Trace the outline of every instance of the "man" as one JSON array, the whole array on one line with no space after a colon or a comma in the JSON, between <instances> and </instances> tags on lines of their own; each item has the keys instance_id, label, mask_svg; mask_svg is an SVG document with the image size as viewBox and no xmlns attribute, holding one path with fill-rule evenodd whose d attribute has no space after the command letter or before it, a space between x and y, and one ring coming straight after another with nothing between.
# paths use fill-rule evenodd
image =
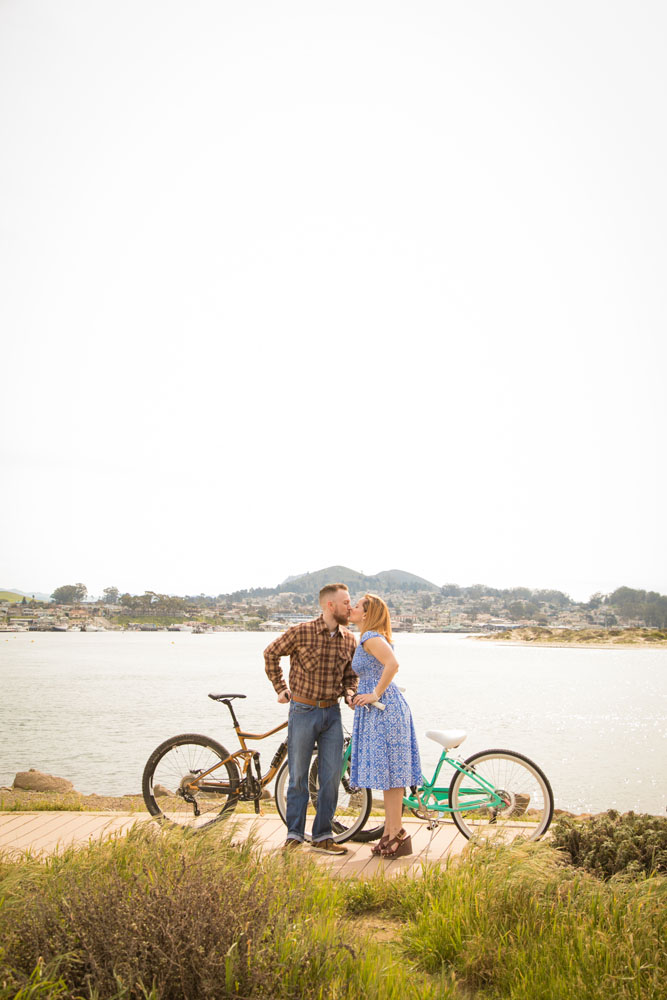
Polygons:
<instances>
[{"instance_id":1,"label":"man","mask_svg":"<svg viewBox=\"0 0 667 1000\"><path fill-rule=\"evenodd\" d=\"M317 741L319 790L316 814L312 830L312 850L334 855L346 854L347 850L333 840L332 821L337 803L343 745L343 734L339 700L342 695L350 705L358 684L358 677L350 668L356 645L353 635L344 627L349 620L351 605L347 586L336 583L324 586L318 595L322 613L317 619L291 627L267 647L264 654L266 672L278 695L278 703L290 703L288 729L289 781L286 808L288 832L284 849L288 851L299 847L304 840L306 814L309 800L308 775L314 746ZM290 658L289 685L285 683L279 659L287 654Z\"/></svg>"}]
</instances>

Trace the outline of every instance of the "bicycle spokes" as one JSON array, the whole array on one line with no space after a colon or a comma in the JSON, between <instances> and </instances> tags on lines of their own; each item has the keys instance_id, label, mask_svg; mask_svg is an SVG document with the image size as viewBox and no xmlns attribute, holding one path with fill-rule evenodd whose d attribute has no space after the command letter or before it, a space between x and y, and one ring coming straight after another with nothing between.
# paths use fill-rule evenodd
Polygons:
<instances>
[{"instance_id":1,"label":"bicycle spokes","mask_svg":"<svg viewBox=\"0 0 667 1000\"><path fill-rule=\"evenodd\" d=\"M195 734L189 734L166 741L156 750L149 760L143 778L144 797L153 815L160 816L166 821L186 827L199 828L220 818L235 805L238 798L239 777L237 768L224 749L216 742Z\"/></svg>"},{"instance_id":2,"label":"bicycle spokes","mask_svg":"<svg viewBox=\"0 0 667 1000\"><path fill-rule=\"evenodd\" d=\"M504 843L516 839L538 839L548 827L553 811L553 795L547 779L538 767L522 755L513 752L497 750L475 754L474 767L468 762L453 779L450 794L454 822L465 836L489 836L500 837Z\"/></svg>"}]
</instances>

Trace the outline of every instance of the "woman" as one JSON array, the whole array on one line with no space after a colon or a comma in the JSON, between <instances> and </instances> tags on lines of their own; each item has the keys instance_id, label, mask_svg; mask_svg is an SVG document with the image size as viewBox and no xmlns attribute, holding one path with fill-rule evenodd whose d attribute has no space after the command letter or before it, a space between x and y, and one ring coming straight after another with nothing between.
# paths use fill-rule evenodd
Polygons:
<instances>
[{"instance_id":1,"label":"woman","mask_svg":"<svg viewBox=\"0 0 667 1000\"><path fill-rule=\"evenodd\" d=\"M402 803L405 786L419 784L421 780L421 767L414 727L409 707L393 680L399 666L393 651L391 623L388 607L377 595L367 594L350 611L350 621L358 627L361 637L352 662L352 668L360 677L358 692L353 701L355 710L351 758L351 783L359 787L382 789L384 793L385 815L384 835L372 852L387 859L412 854L411 840L401 825ZM385 710L373 707L373 702L381 702Z\"/></svg>"}]
</instances>

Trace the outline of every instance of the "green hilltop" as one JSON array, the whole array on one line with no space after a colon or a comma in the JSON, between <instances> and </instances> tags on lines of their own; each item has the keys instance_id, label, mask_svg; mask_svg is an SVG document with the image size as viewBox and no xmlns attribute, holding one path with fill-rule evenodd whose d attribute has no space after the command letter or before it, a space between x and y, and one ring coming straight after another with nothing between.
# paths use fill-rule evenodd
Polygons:
<instances>
[{"instance_id":1,"label":"green hilltop","mask_svg":"<svg viewBox=\"0 0 667 1000\"><path fill-rule=\"evenodd\" d=\"M10 591L0 591L0 601L7 601L11 603L18 603L23 602L24 596L29 603L34 599L22 594Z\"/></svg>"},{"instance_id":2,"label":"green hilltop","mask_svg":"<svg viewBox=\"0 0 667 1000\"><path fill-rule=\"evenodd\" d=\"M310 573L289 577L276 588L276 592L315 593L328 583L336 582L345 584L354 591L365 590L383 593L400 590L428 591L437 592L441 589L431 582L416 575L397 569L383 571L373 576L369 576L347 567L335 565Z\"/></svg>"}]
</instances>

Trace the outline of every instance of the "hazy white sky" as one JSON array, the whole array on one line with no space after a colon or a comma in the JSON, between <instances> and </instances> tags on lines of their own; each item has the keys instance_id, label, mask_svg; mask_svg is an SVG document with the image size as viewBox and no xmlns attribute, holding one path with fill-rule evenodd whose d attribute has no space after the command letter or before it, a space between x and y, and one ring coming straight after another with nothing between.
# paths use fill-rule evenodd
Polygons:
<instances>
[{"instance_id":1,"label":"hazy white sky","mask_svg":"<svg viewBox=\"0 0 667 1000\"><path fill-rule=\"evenodd\" d=\"M398 566L440 583L557 587L580 599L625 585L667 592L665 426L667 212L666 59L667 8L660 2L369 2L189 2L4 0L0 5L0 321L2 328L2 458L0 587L42 591L82 580L94 596L111 584L132 592L213 593L280 582L285 576L339 563L370 573Z\"/></svg>"}]
</instances>

